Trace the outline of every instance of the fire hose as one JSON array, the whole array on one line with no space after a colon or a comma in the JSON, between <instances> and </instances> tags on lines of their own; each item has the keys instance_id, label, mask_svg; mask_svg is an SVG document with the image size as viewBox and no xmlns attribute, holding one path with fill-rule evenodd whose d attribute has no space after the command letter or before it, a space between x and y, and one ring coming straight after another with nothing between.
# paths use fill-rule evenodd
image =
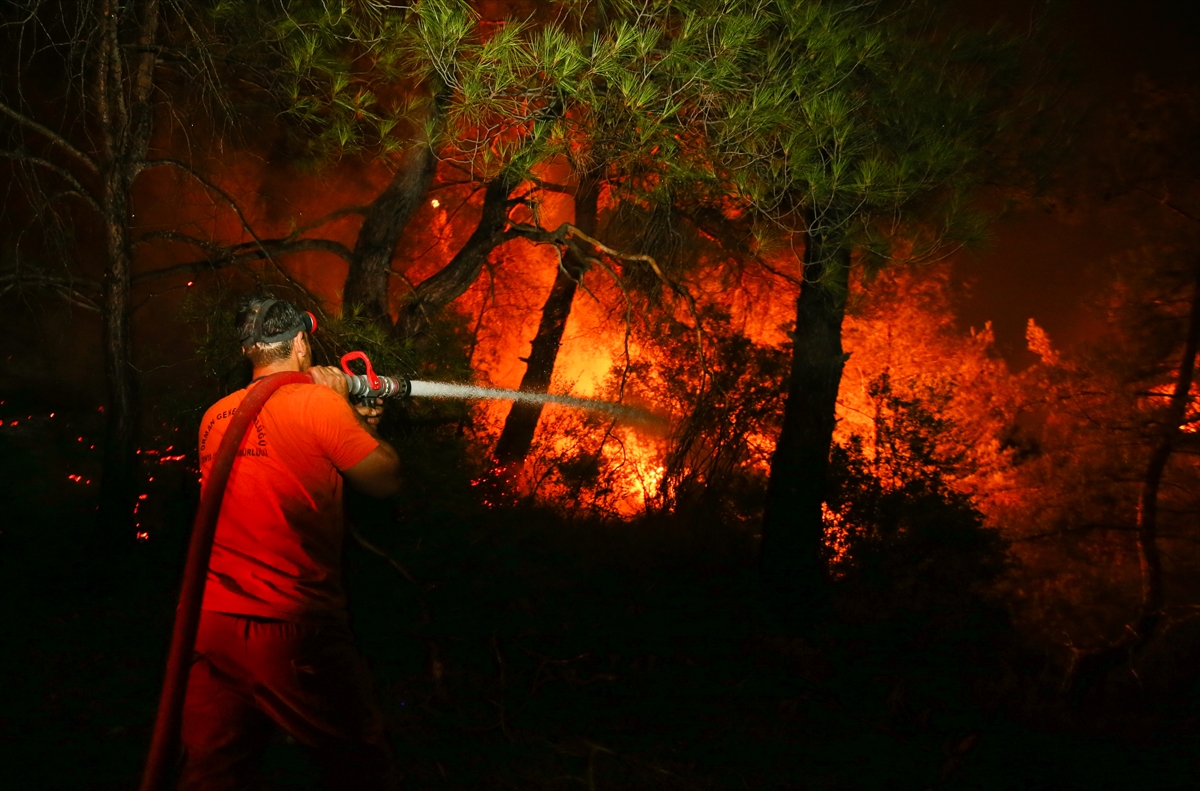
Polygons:
<instances>
[{"instance_id":1,"label":"fire hose","mask_svg":"<svg viewBox=\"0 0 1200 791\"><path fill-rule=\"evenodd\" d=\"M280 387L290 384L312 383L311 375L299 372L282 372L265 377L252 386L238 407L221 441L204 487L192 530L161 695L150 748L139 791L159 791L164 788L173 761L206 582L209 562L224 493L239 448L249 428L265 404ZM376 375L365 353L353 352L342 357L342 367L347 379L349 395L356 399L406 397L412 391L407 377L382 377ZM352 374L348 363L357 358L366 364L367 375Z\"/></svg>"}]
</instances>

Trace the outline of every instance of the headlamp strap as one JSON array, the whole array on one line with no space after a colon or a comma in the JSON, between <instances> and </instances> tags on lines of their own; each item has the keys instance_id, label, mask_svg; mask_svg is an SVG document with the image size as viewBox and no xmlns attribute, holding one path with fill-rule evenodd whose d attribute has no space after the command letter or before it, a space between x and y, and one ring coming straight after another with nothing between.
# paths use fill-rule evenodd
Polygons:
<instances>
[{"instance_id":1,"label":"headlamp strap","mask_svg":"<svg viewBox=\"0 0 1200 791\"><path fill-rule=\"evenodd\" d=\"M278 333L266 337L262 336L262 327L268 310L279 301L271 298L262 302L255 311L254 319L250 335L242 340L242 345L247 350L260 343L271 344L290 339L301 331L311 334L316 331L317 322L315 317L310 311L302 314L298 323Z\"/></svg>"}]
</instances>

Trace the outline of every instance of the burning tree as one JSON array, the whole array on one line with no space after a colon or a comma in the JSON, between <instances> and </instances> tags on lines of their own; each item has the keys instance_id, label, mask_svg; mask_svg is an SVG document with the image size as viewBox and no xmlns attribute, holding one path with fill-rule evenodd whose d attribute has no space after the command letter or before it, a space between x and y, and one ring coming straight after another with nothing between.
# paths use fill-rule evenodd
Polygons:
<instances>
[{"instance_id":1,"label":"burning tree","mask_svg":"<svg viewBox=\"0 0 1200 791\"><path fill-rule=\"evenodd\" d=\"M764 69L747 74L754 108L732 116L722 162L750 208L775 227L802 239L803 255L787 406L772 466L764 523L763 563L768 577L785 590L816 592L824 576L822 514L838 390L845 359L840 335L853 266L874 270L892 260L926 258L952 240L968 240L981 229L965 207L972 191L998 176L997 166L1006 164L1005 133L1027 109L1011 92L1020 75L1014 42L994 32L975 34L949 28L919 6L891 15L878 5L844 7L803 3L779 15L765 33Z\"/></svg>"}]
</instances>

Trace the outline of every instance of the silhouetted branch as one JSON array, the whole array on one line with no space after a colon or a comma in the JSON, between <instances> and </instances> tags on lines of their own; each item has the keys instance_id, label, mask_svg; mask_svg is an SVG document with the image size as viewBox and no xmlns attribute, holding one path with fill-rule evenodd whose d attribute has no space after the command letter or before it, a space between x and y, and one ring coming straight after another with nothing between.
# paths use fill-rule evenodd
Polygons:
<instances>
[{"instance_id":1,"label":"silhouetted branch","mask_svg":"<svg viewBox=\"0 0 1200 791\"><path fill-rule=\"evenodd\" d=\"M0 112L16 121L20 125L32 130L48 140L57 148L83 164L93 174L99 175L99 167L93 159L71 144L62 136L0 101Z\"/></svg>"},{"instance_id":2,"label":"silhouetted branch","mask_svg":"<svg viewBox=\"0 0 1200 791\"><path fill-rule=\"evenodd\" d=\"M703 343L703 330L695 299L686 286L669 278L651 255L621 252L588 235L570 223L564 223L552 232L536 226L515 223L511 226L513 232L533 241L557 245L571 246L571 238L577 238L610 257L625 261L647 263L664 287L683 298L694 323L694 329L701 367L705 374L710 376L711 372L707 364Z\"/></svg>"},{"instance_id":3,"label":"silhouetted branch","mask_svg":"<svg viewBox=\"0 0 1200 791\"><path fill-rule=\"evenodd\" d=\"M43 158L30 155L20 151L0 150L0 158L5 158L32 164L54 173L66 182L72 189L62 195L76 195L82 199L98 213L102 213L101 207L76 178L67 170Z\"/></svg>"},{"instance_id":4,"label":"silhouetted branch","mask_svg":"<svg viewBox=\"0 0 1200 791\"><path fill-rule=\"evenodd\" d=\"M87 279L58 277L35 272L34 273L18 270L0 275L0 296L23 287L29 287L49 291L69 303L98 314L102 312L99 304L94 298L79 290L76 286L80 283L89 286L96 291L100 290L99 284Z\"/></svg>"},{"instance_id":5,"label":"silhouetted branch","mask_svg":"<svg viewBox=\"0 0 1200 791\"><path fill-rule=\"evenodd\" d=\"M264 240L242 244L227 248L176 232L157 232L141 239L159 238L186 243L221 254L210 258L166 267L141 273L132 279L135 286L149 281L178 275L217 270L265 259L272 260L272 256L283 256L307 252L327 252L348 261L351 255L350 250L338 242L324 239Z\"/></svg>"}]
</instances>

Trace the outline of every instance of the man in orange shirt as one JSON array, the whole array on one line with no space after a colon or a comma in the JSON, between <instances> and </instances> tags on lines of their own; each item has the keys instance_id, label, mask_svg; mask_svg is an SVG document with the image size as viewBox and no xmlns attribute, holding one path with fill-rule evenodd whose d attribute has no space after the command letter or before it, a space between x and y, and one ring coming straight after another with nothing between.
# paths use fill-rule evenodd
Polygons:
<instances>
[{"instance_id":1,"label":"man in orange shirt","mask_svg":"<svg viewBox=\"0 0 1200 791\"><path fill-rule=\"evenodd\" d=\"M251 784L275 723L309 751L329 788L365 790L395 787L394 768L369 675L348 628L345 598L341 583L341 554L344 534L343 479L367 495L389 498L399 490L399 466L397 452L375 432L380 408L350 405L345 377L338 368L313 366L309 334L316 322L286 302L261 298L248 300L238 318L244 352L253 365L254 380L285 371L310 372L315 384L284 385L270 398L240 446L224 496L215 537L183 715L182 736L185 758L180 787L185 791L239 789ZM242 389L217 402L203 416L199 440L201 472L206 481L222 436L247 391Z\"/></svg>"}]
</instances>

